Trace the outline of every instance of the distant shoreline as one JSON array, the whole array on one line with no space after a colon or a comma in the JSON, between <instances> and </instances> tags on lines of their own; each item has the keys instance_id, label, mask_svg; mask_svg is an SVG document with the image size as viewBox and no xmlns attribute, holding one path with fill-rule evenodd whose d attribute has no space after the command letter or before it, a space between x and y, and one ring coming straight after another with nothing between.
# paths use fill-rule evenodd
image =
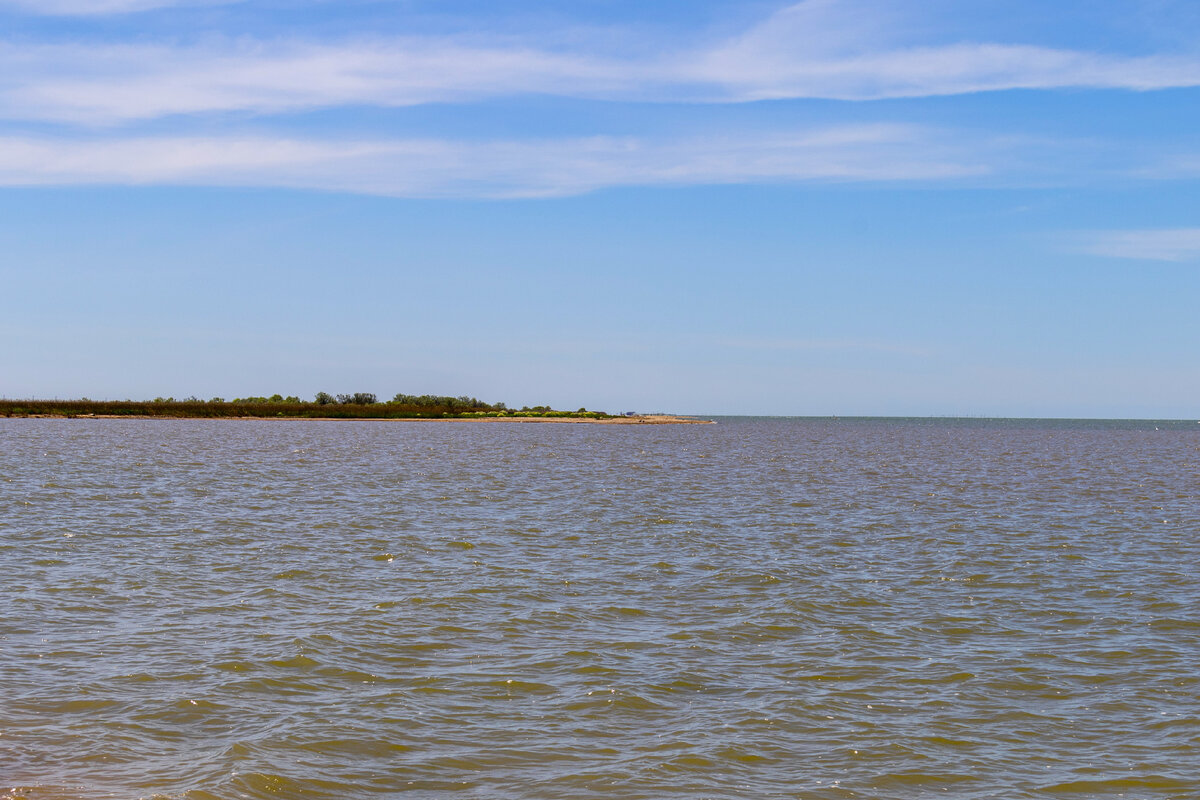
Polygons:
<instances>
[{"instance_id":1,"label":"distant shoreline","mask_svg":"<svg viewBox=\"0 0 1200 800\"><path fill-rule=\"evenodd\" d=\"M210 400L162 398L147 401L74 399L69 400L19 399L0 398L0 418L116 419L361 419L422 421L549 422L621 424L710 424L711 420L668 414L612 414L580 408L574 411L558 410L546 405L510 409L505 403L487 403L472 397L398 394L390 400L381 402L371 393L332 395L321 391L311 403L293 396L249 397L227 401L219 397Z\"/></svg>"},{"instance_id":2,"label":"distant shoreline","mask_svg":"<svg viewBox=\"0 0 1200 800\"><path fill-rule=\"evenodd\" d=\"M16 413L0 416L7 419L98 420L197 420L230 421L246 420L261 421L370 421L427 423L434 422L477 423L526 423L636 425L716 424L715 420L668 414L653 414L599 417L569 416L476 416L416 417L385 416L373 417L303 416L258 416L254 415L230 416L107 414L79 413L75 414Z\"/></svg>"}]
</instances>

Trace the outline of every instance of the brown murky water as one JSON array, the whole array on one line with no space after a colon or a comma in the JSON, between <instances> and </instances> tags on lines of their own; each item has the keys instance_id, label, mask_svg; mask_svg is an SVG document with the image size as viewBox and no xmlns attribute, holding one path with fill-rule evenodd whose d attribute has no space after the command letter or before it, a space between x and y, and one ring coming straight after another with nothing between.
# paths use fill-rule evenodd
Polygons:
<instances>
[{"instance_id":1,"label":"brown murky water","mask_svg":"<svg viewBox=\"0 0 1200 800\"><path fill-rule=\"evenodd\" d=\"M445 798L1198 798L1200 790L1200 425L1189 423L728 419L715 426L580 426L378 422L0 420L0 799Z\"/></svg>"}]
</instances>

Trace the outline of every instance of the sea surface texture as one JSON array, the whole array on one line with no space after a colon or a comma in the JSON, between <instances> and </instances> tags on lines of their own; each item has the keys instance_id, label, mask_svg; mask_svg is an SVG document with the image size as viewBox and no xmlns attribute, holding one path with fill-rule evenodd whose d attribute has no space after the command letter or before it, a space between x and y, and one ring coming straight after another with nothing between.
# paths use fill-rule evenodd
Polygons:
<instances>
[{"instance_id":1,"label":"sea surface texture","mask_svg":"<svg viewBox=\"0 0 1200 800\"><path fill-rule=\"evenodd\" d=\"M727 419L706 427L428 422L73 420L0 420L0 797L10 800L170 800L422 798L598 800L736 798L1200 798L1200 423L939 420Z\"/></svg>"}]
</instances>

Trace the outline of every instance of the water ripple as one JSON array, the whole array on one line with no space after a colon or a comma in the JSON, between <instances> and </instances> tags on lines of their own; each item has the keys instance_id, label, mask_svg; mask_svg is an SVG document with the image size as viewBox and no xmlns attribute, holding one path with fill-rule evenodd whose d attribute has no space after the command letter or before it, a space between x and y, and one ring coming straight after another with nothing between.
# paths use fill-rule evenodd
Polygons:
<instances>
[{"instance_id":1,"label":"water ripple","mask_svg":"<svg viewBox=\"0 0 1200 800\"><path fill-rule=\"evenodd\" d=\"M720 425L615 427L306 421L0 420L0 566L5 573L0 638L0 800L216 800L373 797L536 798L1194 798L1200 785L1200 623L1193 565L1200 562L1200 435L1195 424L1009 421L725 420Z\"/></svg>"}]
</instances>

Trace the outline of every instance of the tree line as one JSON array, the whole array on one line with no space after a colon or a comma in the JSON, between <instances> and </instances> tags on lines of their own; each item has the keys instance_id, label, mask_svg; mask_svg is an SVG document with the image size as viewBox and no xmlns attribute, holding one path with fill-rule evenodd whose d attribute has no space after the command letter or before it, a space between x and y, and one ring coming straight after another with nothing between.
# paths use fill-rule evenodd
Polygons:
<instances>
[{"instance_id":1,"label":"tree line","mask_svg":"<svg viewBox=\"0 0 1200 800\"><path fill-rule=\"evenodd\" d=\"M611 416L603 412L592 412L582 408L575 412L557 411L546 405L510 409L504 402L489 403L467 396L414 395L398 393L390 400L381 402L374 393L362 392L335 394L319 391L311 402L293 395L249 396L229 400L219 397L204 400L193 396L185 398L159 397L149 401L98 401L85 398L74 400L18 400L0 399L0 416L130 416L214 418L221 417L375 418L438 418L462 416L578 416L601 418Z\"/></svg>"}]
</instances>

